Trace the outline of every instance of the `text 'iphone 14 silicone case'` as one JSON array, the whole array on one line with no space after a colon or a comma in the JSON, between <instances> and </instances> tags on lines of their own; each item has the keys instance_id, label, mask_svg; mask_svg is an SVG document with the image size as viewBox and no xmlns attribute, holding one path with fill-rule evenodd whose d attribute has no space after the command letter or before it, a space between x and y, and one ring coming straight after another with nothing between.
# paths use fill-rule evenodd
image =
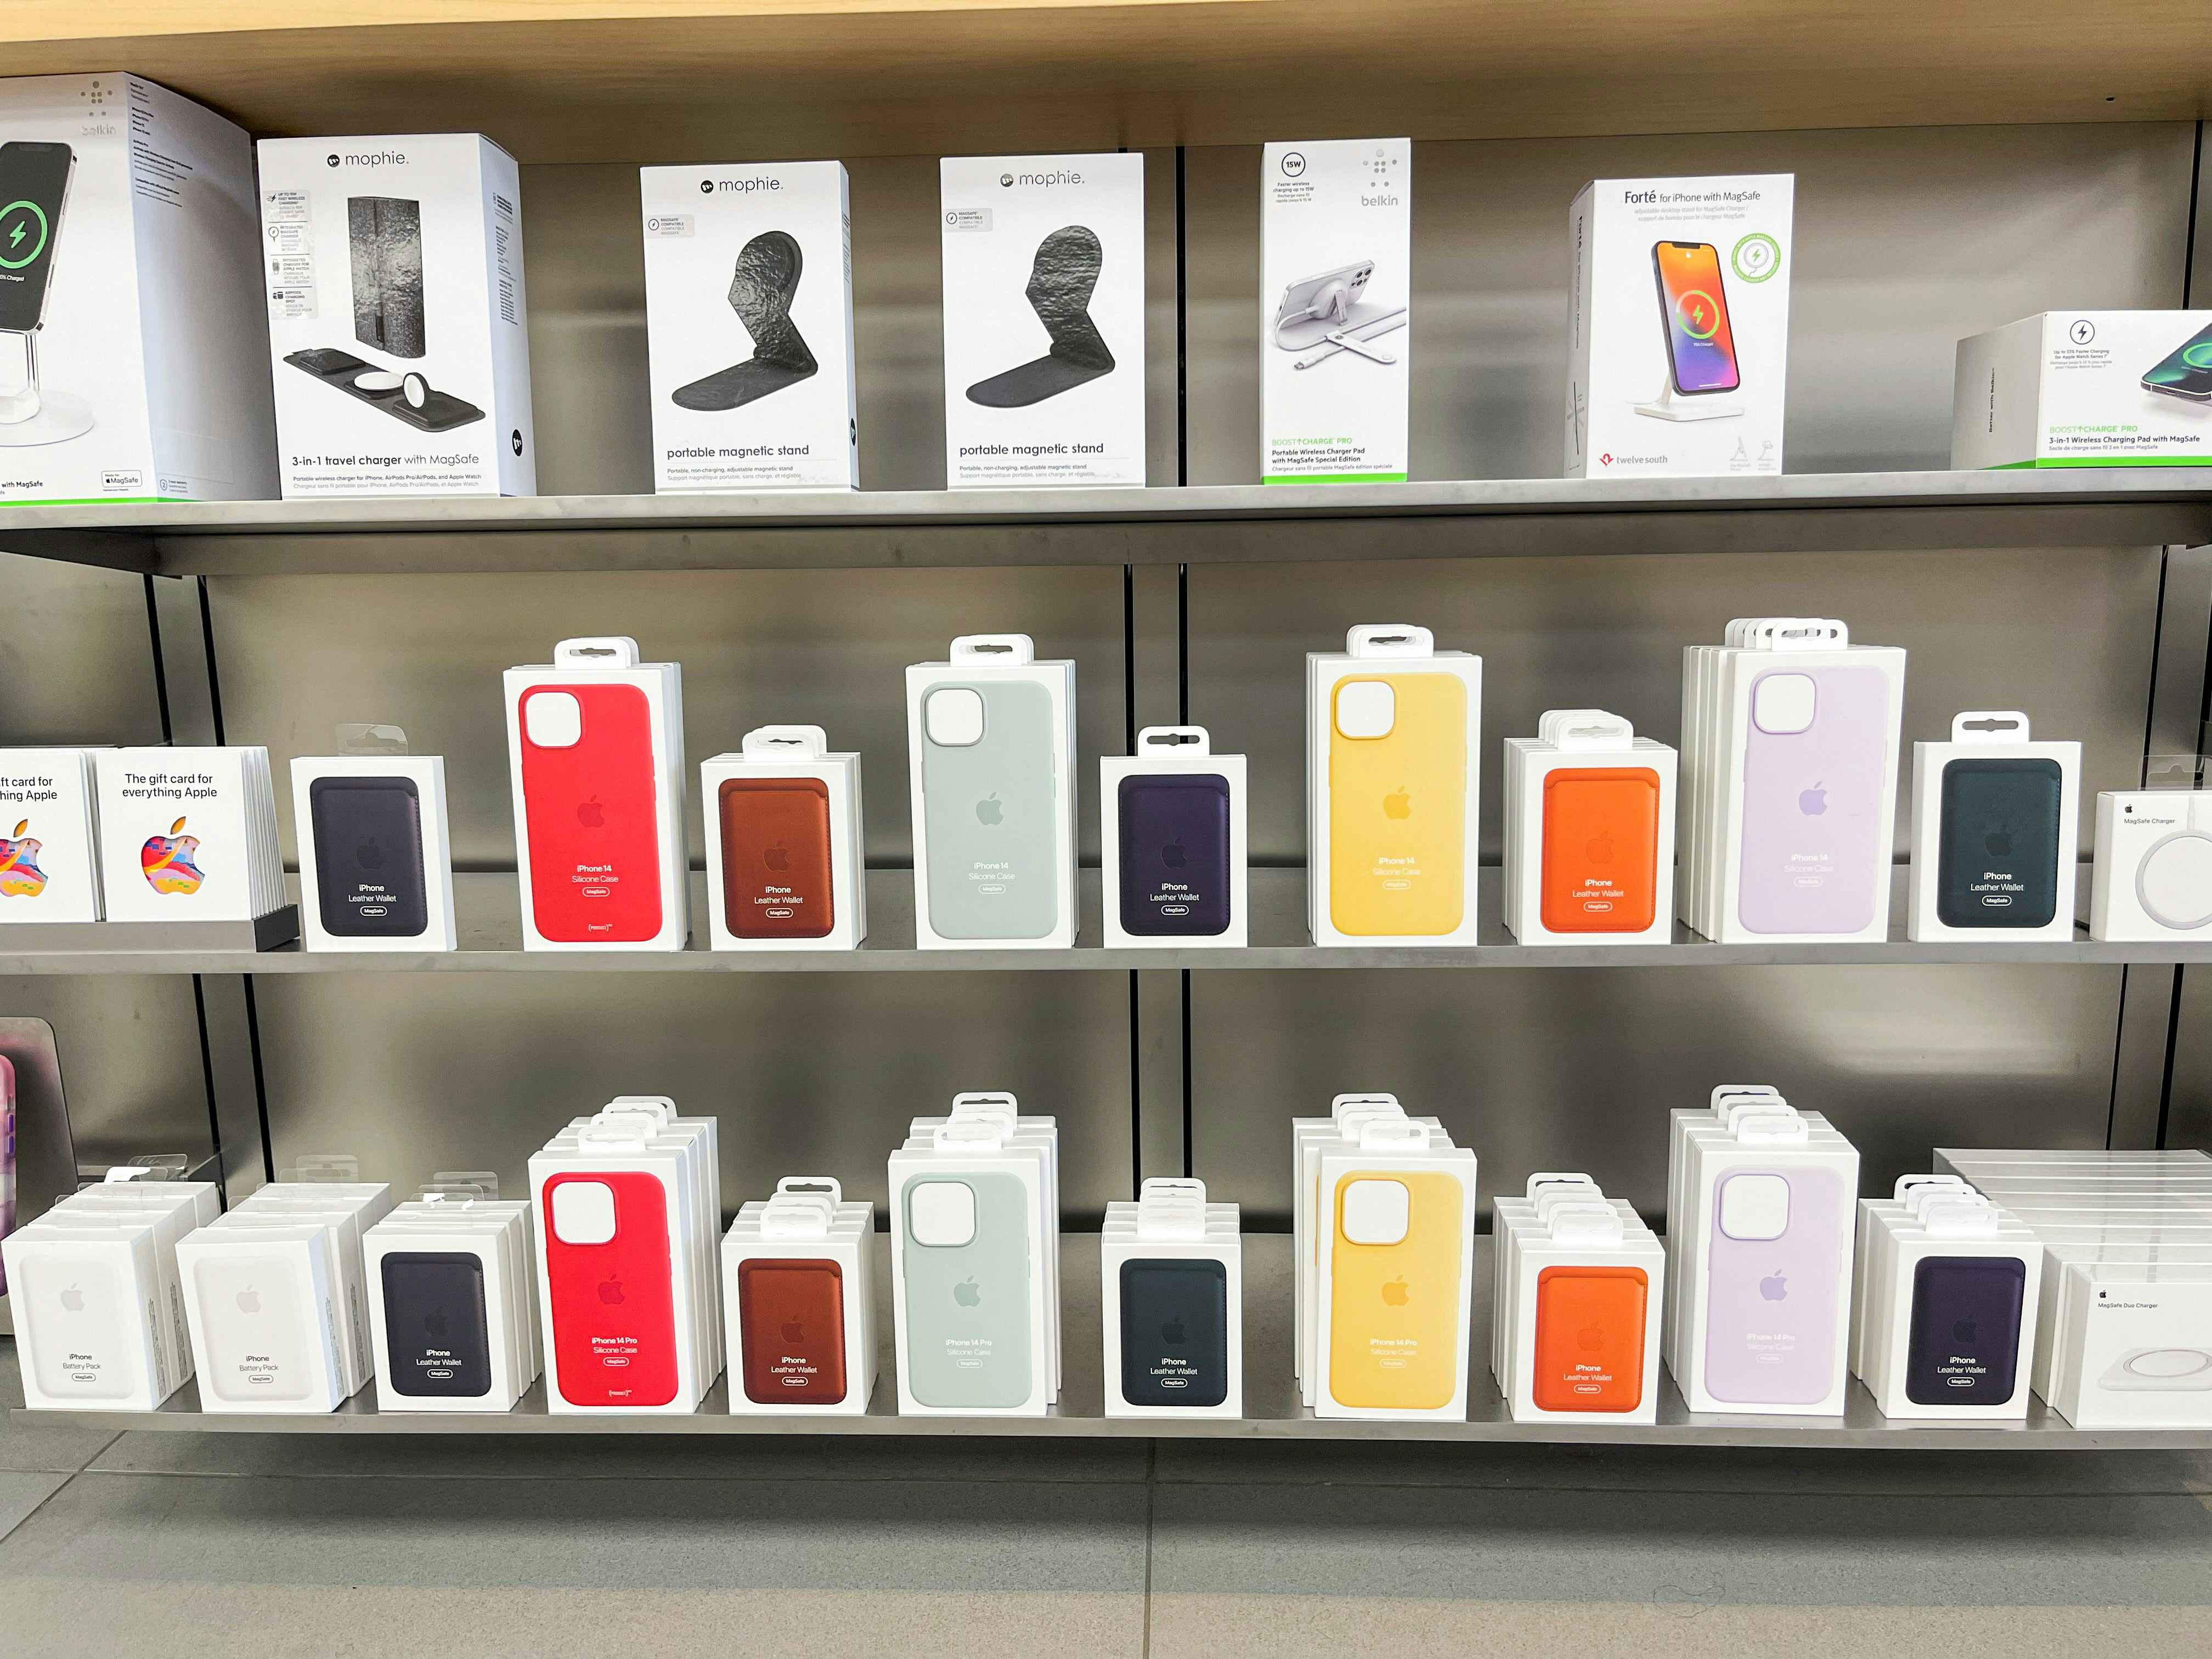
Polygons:
<instances>
[{"instance_id":1,"label":"text 'iphone 14 silicone case'","mask_svg":"<svg viewBox=\"0 0 2212 1659\"><path fill-rule=\"evenodd\" d=\"M529 844L532 915L540 936L562 943L650 941L662 926L660 850L650 705L645 691L633 684L586 684L530 686L520 695L519 723L526 822Z\"/></svg>"},{"instance_id":2,"label":"text 'iphone 14 silicone case'","mask_svg":"<svg viewBox=\"0 0 2212 1659\"><path fill-rule=\"evenodd\" d=\"M837 1405L847 1397L842 1269L836 1261L753 1257L742 1262L738 1270L742 1381L746 1398L757 1404Z\"/></svg>"},{"instance_id":3,"label":"text 'iphone 14 silicone case'","mask_svg":"<svg viewBox=\"0 0 2212 1659\"><path fill-rule=\"evenodd\" d=\"M1954 758L1942 767L1936 898L1938 921L1947 927L2037 928L2049 925L2057 915L2063 770L2055 758Z\"/></svg>"},{"instance_id":4,"label":"text 'iphone 14 silicone case'","mask_svg":"<svg viewBox=\"0 0 2212 1659\"><path fill-rule=\"evenodd\" d=\"M1657 773L1650 768L1553 769L1544 778L1540 893L1542 927L1551 933L1641 933L1652 927L1656 908L1660 785Z\"/></svg>"},{"instance_id":5,"label":"text 'iphone 14 silicone case'","mask_svg":"<svg viewBox=\"0 0 2212 1659\"><path fill-rule=\"evenodd\" d=\"M1226 1401L1229 1382L1226 1270L1219 1261L1181 1259L1126 1260L1120 1267L1121 1396L1131 1406L1213 1407Z\"/></svg>"},{"instance_id":6,"label":"text 'iphone 14 silicone case'","mask_svg":"<svg viewBox=\"0 0 2212 1659\"><path fill-rule=\"evenodd\" d=\"M1739 915L1745 929L1761 933L1845 934L1873 924L1879 878L1889 862L1891 827L1881 814L1890 758L1891 684L1884 670L1869 665L1838 665L1764 672L1752 682L1743 760Z\"/></svg>"},{"instance_id":7,"label":"text 'iphone 14 silicone case'","mask_svg":"<svg viewBox=\"0 0 2212 1659\"><path fill-rule=\"evenodd\" d=\"M482 1398L491 1388L490 1345L483 1260L469 1252L388 1252L380 1261L386 1341L383 1373L397 1393L409 1396Z\"/></svg>"},{"instance_id":8,"label":"text 'iphone 14 silicone case'","mask_svg":"<svg viewBox=\"0 0 2212 1659\"><path fill-rule=\"evenodd\" d=\"M313 779L309 789L318 890L315 898L323 930L334 937L409 938L422 934L428 928L428 897L419 799L416 782L408 777L324 777Z\"/></svg>"},{"instance_id":9,"label":"text 'iphone 14 silicone case'","mask_svg":"<svg viewBox=\"0 0 2212 1659\"><path fill-rule=\"evenodd\" d=\"M574 1406L665 1406L676 1397L678 1378L667 1193L656 1176L640 1170L611 1170L602 1173L562 1173L548 1177L542 1191L552 1350L561 1396Z\"/></svg>"},{"instance_id":10,"label":"text 'iphone 14 silicone case'","mask_svg":"<svg viewBox=\"0 0 2212 1659\"><path fill-rule=\"evenodd\" d=\"M1432 936L1455 932L1465 915L1465 839L1468 767L1468 686L1457 675L1437 672L1399 672L1341 679L1332 690L1328 761L1330 920L1341 933L1368 937Z\"/></svg>"},{"instance_id":11,"label":"text 'iphone 14 silicone case'","mask_svg":"<svg viewBox=\"0 0 2212 1659\"><path fill-rule=\"evenodd\" d=\"M1032 1391L1030 1275L1035 1270L1029 1236L1030 1197L1018 1176L985 1170L953 1176L915 1176L900 1194L902 1269L908 1335L908 1390L923 1405L937 1407L1013 1408L1026 1403Z\"/></svg>"},{"instance_id":12,"label":"text 'iphone 14 silicone case'","mask_svg":"<svg viewBox=\"0 0 2212 1659\"><path fill-rule=\"evenodd\" d=\"M1121 923L1125 933L1146 937L1213 937L1227 931L1231 924L1231 805L1229 781L1218 774L1164 774L1126 776L1117 784Z\"/></svg>"},{"instance_id":13,"label":"text 'iphone 14 silicone case'","mask_svg":"<svg viewBox=\"0 0 2212 1659\"><path fill-rule=\"evenodd\" d=\"M1056 747L1052 694L1041 684L985 681L933 684L923 694L921 764L930 927L946 939L1036 939L1050 933L1060 921Z\"/></svg>"},{"instance_id":14,"label":"text 'iphone 14 silicone case'","mask_svg":"<svg viewBox=\"0 0 2212 1659\"><path fill-rule=\"evenodd\" d=\"M1906 1398L1919 1405L1996 1405L2008 1403L2014 1395L2026 1283L2026 1264L2017 1257L1923 1257L1915 1267L1905 1378Z\"/></svg>"},{"instance_id":15,"label":"text 'iphone 14 silicone case'","mask_svg":"<svg viewBox=\"0 0 2212 1659\"><path fill-rule=\"evenodd\" d=\"M1406 1170L1346 1175L1339 1180L1332 1203L1328 1390L1334 1401L1347 1407L1430 1411L1449 1404L1458 1385L1465 1194L1459 1178L1439 1171Z\"/></svg>"},{"instance_id":16,"label":"text 'iphone 14 silicone case'","mask_svg":"<svg viewBox=\"0 0 2212 1659\"><path fill-rule=\"evenodd\" d=\"M749 939L816 939L826 937L835 926L829 787L821 778L726 778L718 788L726 926L733 936Z\"/></svg>"},{"instance_id":17,"label":"text 'iphone 14 silicone case'","mask_svg":"<svg viewBox=\"0 0 2212 1659\"><path fill-rule=\"evenodd\" d=\"M1716 1189L1707 1271L1706 1389L1716 1399L1748 1406L1812 1404L1827 1398L1838 1379L1837 1313L1852 1243L1852 1199L1833 1170L1806 1168L1786 1170L1744 1170L1728 1175Z\"/></svg>"},{"instance_id":18,"label":"text 'iphone 14 silicone case'","mask_svg":"<svg viewBox=\"0 0 2212 1659\"><path fill-rule=\"evenodd\" d=\"M1574 1265L1547 1267L1538 1273L1531 1395L1537 1408L1554 1412L1626 1413L1641 1406L1649 1279L1642 1267Z\"/></svg>"}]
</instances>

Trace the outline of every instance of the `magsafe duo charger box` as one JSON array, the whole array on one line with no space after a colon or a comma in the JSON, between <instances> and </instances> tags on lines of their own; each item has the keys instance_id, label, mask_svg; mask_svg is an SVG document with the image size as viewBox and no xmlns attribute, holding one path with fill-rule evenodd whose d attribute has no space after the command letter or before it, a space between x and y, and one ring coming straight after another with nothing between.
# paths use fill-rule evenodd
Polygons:
<instances>
[{"instance_id":1,"label":"magsafe duo charger box","mask_svg":"<svg viewBox=\"0 0 2212 1659\"><path fill-rule=\"evenodd\" d=\"M1782 472L1794 174L1595 180L1583 186L1570 207L1570 356L1565 415L1566 476L1769 476Z\"/></svg>"},{"instance_id":2,"label":"magsafe duo charger box","mask_svg":"<svg viewBox=\"0 0 2212 1659\"><path fill-rule=\"evenodd\" d=\"M131 75L95 74L11 79L0 85L0 503L263 498L276 494L264 329L253 296L257 246L252 142L238 126L173 92Z\"/></svg>"},{"instance_id":3,"label":"magsafe duo charger box","mask_svg":"<svg viewBox=\"0 0 2212 1659\"><path fill-rule=\"evenodd\" d=\"M1407 477L1410 371L1412 360L1411 140L1399 138L1267 143L1261 163L1262 266L1260 303L1262 404L1261 474L1265 483L1389 483Z\"/></svg>"},{"instance_id":4,"label":"magsafe duo charger box","mask_svg":"<svg viewBox=\"0 0 2212 1659\"><path fill-rule=\"evenodd\" d=\"M2212 465L2212 310L2041 313L1960 341L1956 351L1951 465L1956 469Z\"/></svg>"},{"instance_id":5,"label":"magsafe duo charger box","mask_svg":"<svg viewBox=\"0 0 2212 1659\"><path fill-rule=\"evenodd\" d=\"M283 492L286 498L368 495L526 495L537 493L518 168L512 156L480 134L265 139L258 145L263 251Z\"/></svg>"},{"instance_id":6,"label":"magsafe duo charger box","mask_svg":"<svg viewBox=\"0 0 2212 1659\"><path fill-rule=\"evenodd\" d=\"M2093 939L2119 941L2212 937L2212 791L2146 790L2100 793L2097 800L2094 861L2089 925Z\"/></svg>"},{"instance_id":7,"label":"magsafe duo charger box","mask_svg":"<svg viewBox=\"0 0 2212 1659\"><path fill-rule=\"evenodd\" d=\"M1146 482L1143 157L1132 154L944 158L940 163L946 465L947 487L1000 489L1142 485Z\"/></svg>"},{"instance_id":8,"label":"magsafe duo charger box","mask_svg":"<svg viewBox=\"0 0 2212 1659\"><path fill-rule=\"evenodd\" d=\"M854 489L859 486L848 173L840 161L727 166L657 166L641 169L648 361L656 490L664 493L739 493L772 489Z\"/></svg>"}]
</instances>

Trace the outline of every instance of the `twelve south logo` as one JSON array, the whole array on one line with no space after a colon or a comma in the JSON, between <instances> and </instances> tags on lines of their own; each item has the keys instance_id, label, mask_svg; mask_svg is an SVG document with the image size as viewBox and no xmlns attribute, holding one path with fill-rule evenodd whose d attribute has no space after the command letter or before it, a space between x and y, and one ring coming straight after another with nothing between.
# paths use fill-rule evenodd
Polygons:
<instances>
[{"instance_id":1,"label":"twelve south logo","mask_svg":"<svg viewBox=\"0 0 2212 1659\"><path fill-rule=\"evenodd\" d=\"M36 897L43 890L48 878L35 861L42 843L26 836L30 824L27 819L15 824L13 837L0 838L0 896Z\"/></svg>"},{"instance_id":2,"label":"twelve south logo","mask_svg":"<svg viewBox=\"0 0 2212 1659\"><path fill-rule=\"evenodd\" d=\"M182 817L173 823L167 836L150 836L142 846L142 872L156 893L188 895L198 891L205 878L194 861L200 843L197 838L181 834L187 820Z\"/></svg>"}]
</instances>

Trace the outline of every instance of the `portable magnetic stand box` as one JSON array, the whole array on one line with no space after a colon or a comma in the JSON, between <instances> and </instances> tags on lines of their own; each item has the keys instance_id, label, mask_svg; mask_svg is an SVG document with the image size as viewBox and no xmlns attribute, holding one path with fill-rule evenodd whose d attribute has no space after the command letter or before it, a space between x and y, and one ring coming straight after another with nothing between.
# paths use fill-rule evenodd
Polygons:
<instances>
[{"instance_id":1,"label":"portable magnetic stand box","mask_svg":"<svg viewBox=\"0 0 2212 1659\"><path fill-rule=\"evenodd\" d=\"M1635 734L1630 721L1601 710L1574 709L1545 712L1537 738L1507 738L1505 744L1505 924L1523 945L1668 943L1672 940L1677 757L1674 749Z\"/></svg>"},{"instance_id":2,"label":"portable magnetic stand box","mask_svg":"<svg viewBox=\"0 0 2212 1659\"><path fill-rule=\"evenodd\" d=\"M527 950L683 949L689 936L689 889L680 665L641 662L636 641L622 635L567 639L556 645L552 664L507 669L504 684L524 944Z\"/></svg>"},{"instance_id":3,"label":"portable magnetic stand box","mask_svg":"<svg viewBox=\"0 0 2212 1659\"><path fill-rule=\"evenodd\" d=\"M848 180L842 163L835 161L732 166L660 166L641 168L648 359L656 489L664 493L857 489L859 483Z\"/></svg>"},{"instance_id":4,"label":"portable magnetic stand box","mask_svg":"<svg viewBox=\"0 0 2212 1659\"><path fill-rule=\"evenodd\" d=\"M769 725L744 734L740 752L720 754L702 763L701 773L711 942L714 950L854 950L866 939L867 929L860 757L855 751L830 751L822 726Z\"/></svg>"},{"instance_id":5,"label":"portable magnetic stand box","mask_svg":"<svg viewBox=\"0 0 2212 1659\"><path fill-rule=\"evenodd\" d=\"M1102 1326L1104 1343L1105 1413L1109 1418L1243 1416L1243 1285L1238 1206L1207 1203L1204 1182L1185 1178L1153 1178L1143 1182L1138 1200L1109 1202L1101 1235Z\"/></svg>"},{"instance_id":6,"label":"portable magnetic stand box","mask_svg":"<svg viewBox=\"0 0 2212 1659\"><path fill-rule=\"evenodd\" d=\"M866 1413L877 1379L878 1342L873 1288L873 1205L866 1201L845 1202L839 1182L824 1176L783 1177L769 1200L744 1203L722 1242L722 1290L728 1346L729 1409L734 1414L861 1415Z\"/></svg>"},{"instance_id":7,"label":"portable magnetic stand box","mask_svg":"<svg viewBox=\"0 0 2212 1659\"><path fill-rule=\"evenodd\" d=\"M87 748L0 748L0 923L96 922L103 915L94 802L95 750Z\"/></svg>"},{"instance_id":8,"label":"portable magnetic stand box","mask_svg":"<svg viewBox=\"0 0 2212 1659\"><path fill-rule=\"evenodd\" d=\"M530 1204L431 1193L396 1206L362 1236L364 1267L377 1364L378 1409L381 1412L507 1412L518 1402L540 1373Z\"/></svg>"},{"instance_id":9,"label":"portable magnetic stand box","mask_svg":"<svg viewBox=\"0 0 2212 1659\"><path fill-rule=\"evenodd\" d=\"M323 757L296 757L292 763L294 823L299 860L304 945L307 950L354 951L454 951L458 945L444 762L442 757L360 754Z\"/></svg>"},{"instance_id":10,"label":"portable magnetic stand box","mask_svg":"<svg viewBox=\"0 0 2212 1659\"><path fill-rule=\"evenodd\" d=\"M909 665L906 672L916 942L921 949L1071 947L1077 927L1074 663L1036 659L1030 635L966 635L952 641L950 661Z\"/></svg>"},{"instance_id":11,"label":"portable magnetic stand box","mask_svg":"<svg viewBox=\"0 0 2212 1659\"><path fill-rule=\"evenodd\" d=\"M104 908L108 921L246 921L269 915L288 904L268 751L261 746L157 747L101 750L94 757Z\"/></svg>"},{"instance_id":12,"label":"portable magnetic stand box","mask_svg":"<svg viewBox=\"0 0 2212 1659\"><path fill-rule=\"evenodd\" d=\"M1790 174L1592 180L1570 206L1571 289L1565 468L1567 477L1774 475L1782 472L1794 179Z\"/></svg>"},{"instance_id":13,"label":"portable magnetic stand box","mask_svg":"<svg viewBox=\"0 0 2212 1659\"><path fill-rule=\"evenodd\" d=\"M1495 1202L1492 1369L1514 1420L1656 1421L1665 1257L1662 1243L1626 1200L1610 1200L1587 1175L1542 1171L1530 1177L1520 1199L1501 1194Z\"/></svg>"},{"instance_id":14,"label":"portable magnetic stand box","mask_svg":"<svg viewBox=\"0 0 2212 1659\"><path fill-rule=\"evenodd\" d=\"M378 137L262 139L258 147L269 343L273 356L280 468L283 496L533 495L536 483L518 167L511 155L480 134L453 133Z\"/></svg>"},{"instance_id":15,"label":"portable magnetic stand box","mask_svg":"<svg viewBox=\"0 0 2212 1659\"><path fill-rule=\"evenodd\" d=\"M1310 935L1319 945L1474 944L1478 937L1476 890L1482 659L1463 652L1436 650L1429 629L1398 624L1369 624L1349 629L1344 652L1309 653L1306 659L1308 908Z\"/></svg>"},{"instance_id":16,"label":"portable magnetic stand box","mask_svg":"<svg viewBox=\"0 0 2212 1659\"><path fill-rule=\"evenodd\" d=\"M277 489L265 329L254 295L258 250L252 142L238 126L163 87L127 74L11 78L0 89L0 502L204 501L273 497Z\"/></svg>"},{"instance_id":17,"label":"portable magnetic stand box","mask_svg":"<svg viewBox=\"0 0 2212 1659\"><path fill-rule=\"evenodd\" d=\"M1137 152L1094 155L945 158L940 161L946 477L950 489L1141 486L1146 482L1144 157Z\"/></svg>"},{"instance_id":18,"label":"portable magnetic stand box","mask_svg":"<svg viewBox=\"0 0 2212 1659\"><path fill-rule=\"evenodd\" d=\"M1948 741L1914 744L1911 892L1907 934L1911 939L2071 940L2075 929L2081 757L2080 743L2032 740L2029 717L2020 710L1977 711L1955 715Z\"/></svg>"},{"instance_id":19,"label":"portable magnetic stand box","mask_svg":"<svg viewBox=\"0 0 2212 1659\"><path fill-rule=\"evenodd\" d=\"M1162 945L1194 947L1243 947L1249 931L1246 757L1212 754L1208 732L1200 726L1147 726L1139 731L1133 756L1100 757L1100 811L1105 945L1110 948Z\"/></svg>"},{"instance_id":20,"label":"portable magnetic stand box","mask_svg":"<svg viewBox=\"0 0 2212 1659\"><path fill-rule=\"evenodd\" d=\"M2212 791L2154 789L2098 794L2089 932L2098 940L2149 940L2199 936L2212 921Z\"/></svg>"},{"instance_id":21,"label":"portable magnetic stand box","mask_svg":"<svg viewBox=\"0 0 2212 1659\"><path fill-rule=\"evenodd\" d=\"M1403 482L1408 472L1411 365L1411 140L1401 138L1267 143L1261 161L1261 476L1267 484Z\"/></svg>"},{"instance_id":22,"label":"portable magnetic stand box","mask_svg":"<svg viewBox=\"0 0 2212 1659\"><path fill-rule=\"evenodd\" d=\"M2212 311L2093 311L2041 313L1959 342L1956 356L1951 465L1956 469L2212 465Z\"/></svg>"}]
</instances>

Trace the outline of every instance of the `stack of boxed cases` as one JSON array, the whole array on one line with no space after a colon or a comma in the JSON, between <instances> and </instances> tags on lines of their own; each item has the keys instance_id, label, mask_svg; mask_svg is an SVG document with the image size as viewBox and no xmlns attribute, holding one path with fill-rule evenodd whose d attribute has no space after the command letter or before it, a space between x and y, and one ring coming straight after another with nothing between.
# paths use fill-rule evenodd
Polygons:
<instances>
[{"instance_id":1,"label":"stack of boxed cases","mask_svg":"<svg viewBox=\"0 0 2212 1659\"><path fill-rule=\"evenodd\" d=\"M1856 1304L1850 1364L1885 1416L1898 1419L2022 1419L2029 1394L2027 1364L2037 1313L2043 1250L2030 1230L1955 1175L1908 1175L1899 1179L1890 1199L1861 1200L1857 1230Z\"/></svg>"},{"instance_id":2,"label":"stack of boxed cases","mask_svg":"<svg viewBox=\"0 0 2212 1659\"><path fill-rule=\"evenodd\" d=\"M715 1253L720 1212L717 1120L679 1115L669 1097L623 1096L592 1116L574 1120L528 1161L532 1206L536 1209L538 1288L548 1408L552 1413L693 1413L720 1371L723 1347Z\"/></svg>"},{"instance_id":3,"label":"stack of boxed cases","mask_svg":"<svg viewBox=\"0 0 2212 1659\"><path fill-rule=\"evenodd\" d=\"M1635 733L1628 720L1596 708L1546 711L1536 738L1507 738L1505 748L1505 922L1523 945L1670 943L1674 922L1676 754L1671 748Z\"/></svg>"},{"instance_id":4,"label":"stack of boxed cases","mask_svg":"<svg viewBox=\"0 0 2212 1659\"><path fill-rule=\"evenodd\" d=\"M949 1116L914 1118L908 1139L889 1159L896 1359L901 1415L1043 1416L1058 1399L1060 1382L1058 1148L1055 1119L1022 1115L1011 1092L956 1095Z\"/></svg>"},{"instance_id":5,"label":"stack of boxed cases","mask_svg":"<svg viewBox=\"0 0 2212 1659\"><path fill-rule=\"evenodd\" d=\"M780 1179L771 1199L744 1203L722 1241L721 1252L730 1410L734 1413L866 1414L877 1378L878 1343L873 1289L873 1205L843 1201L840 1182L826 1177L799 1176Z\"/></svg>"},{"instance_id":6,"label":"stack of boxed cases","mask_svg":"<svg viewBox=\"0 0 2212 1659\"><path fill-rule=\"evenodd\" d=\"M362 1237L392 1206L388 1183L296 1178L264 1186L177 1247L203 1411L219 1413L313 1414L333 1410L369 1382L377 1370L363 1267Z\"/></svg>"},{"instance_id":7,"label":"stack of boxed cases","mask_svg":"<svg viewBox=\"0 0 2212 1659\"><path fill-rule=\"evenodd\" d=\"M362 1242L380 1412L505 1412L512 1409L538 1376L540 1348L535 1248L530 1203L433 1192L395 1207L365 1234Z\"/></svg>"},{"instance_id":8,"label":"stack of boxed cases","mask_svg":"<svg viewBox=\"0 0 2212 1659\"><path fill-rule=\"evenodd\" d=\"M1472 1150L1455 1147L1436 1119L1408 1117L1393 1094L1337 1096L1328 1119L1293 1119L1297 1363L1303 1402L1322 1418L1463 1419L1466 1411L1477 1160Z\"/></svg>"},{"instance_id":9,"label":"stack of boxed cases","mask_svg":"<svg viewBox=\"0 0 2212 1659\"><path fill-rule=\"evenodd\" d=\"M2196 1151L1938 1150L1936 1169L1971 1182L2030 1229L2043 1246L2042 1285L2035 1318L2033 1390L2076 1428L2212 1426L2212 1159Z\"/></svg>"},{"instance_id":10,"label":"stack of boxed cases","mask_svg":"<svg viewBox=\"0 0 2212 1659\"><path fill-rule=\"evenodd\" d=\"M1138 1200L1109 1203L1101 1237L1105 1411L1109 1417L1242 1417L1243 1412L1242 1270L1238 1206L1207 1202L1204 1182L1194 1179L1157 1178L1144 1182Z\"/></svg>"},{"instance_id":11,"label":"stack of boxed cases","mask_svg":"<svg viewBox=\"0 0 2212 1659\"><path fill-rule=\"evenodd\" d=\"M26 1404L33 1409L146 1410L158 1407L193 1373L192 1352L179 1260L179 1245L186 1235L216 1219L221 1204L210 1182L110 1182L73 1194L1 1242Z\"/></svg>"},{"instance_id":12,"label":"stack of boxed cases","mask_svg":"<svg viewBox=\"0 0 2212 1659\"><path fill-rule=\"evenodd\" d=\"M1844 1412L1859 1156L1818 1112L1799 1112L1770 1085L1723 1085L1714 1090L1708 1107L1671 1113L1667 1291L1662 1340L1668 1364L1690 1411L1830 1416Z\"/></svg>"},{"instance_id":13,"label":"stack of boxed cases","mask_svg":"<svg viewBox=\"0 0 2212 1659\"><path fill-rule=\"evenodd\" d=\"M1515 1421L1535 1421L1601 1414L1617 1422L1656 1422L1661 1305L1666 1259L1661 1242L1626 1200L1609 1199L1587 1174L1540 1172L1529 1177L1523 1197L1496 1200L1492 1367Z\"/></svg>"},{"instance_id":14,"label":"stack of boxed cases","mask_svg":"<svg viewBox=\"0 0 2212 1659\"><path fill-rule=\"evenodd\" d=\"M1887 940L1888 931L1893 816L1905 654L1901 648L1851 645L1845 623L1831 618L1765 617L1730 621L1723 647L1686 647L1683 695L1680 916L1704 936L1717 942Z\"/></svg>"}]
</instances>

